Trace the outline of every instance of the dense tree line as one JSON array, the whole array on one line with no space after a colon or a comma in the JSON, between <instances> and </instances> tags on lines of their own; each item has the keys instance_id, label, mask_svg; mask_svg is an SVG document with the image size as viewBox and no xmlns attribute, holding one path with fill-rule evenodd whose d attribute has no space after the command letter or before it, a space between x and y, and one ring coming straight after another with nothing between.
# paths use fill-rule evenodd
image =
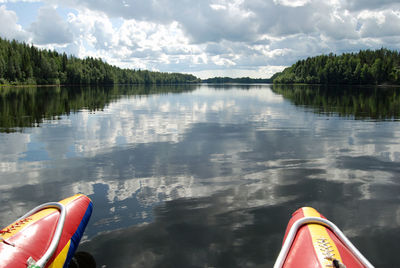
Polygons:
<instances>
[{"instance_id":1,"label":"dense tree line","mask_svg":"<svg viewBox=\"0 0 400 268\"><path fill-rule=\"evenodd\" d=\"M362 50L357 53L346 53L338 56L333 54L312 57L297 62L283 71L274 75L271 79L276 83L288 84L293 83L320 84L400 84L400 55L398 51L394 51L383 48L375 51L369 50Z\"/></svg>"},{"instance_id":2,"label":"dense tree line","mask_svg":"<svg viewBox=\"0 0 400 268\"><path fill-rule=\"evenodd\" d=\"M81 59L54 51L48 50L42 50L28 44L5 40L0 38L0 84L78 84L82 85L119 84L172 84L200 82L195 76L187 74L153 72L145 70L138 70L122 69L108 64L100 59L89 57Z\"/></svg>"},{"instance_id":3,"label":"dense tree line","mask_svg":"<svg viewBox=\"0 0 400 268\"><path fill-rule=\"evenodd\" d=\"M270 79L255 78L245 77L238 78L222 77L213 77L215 78L210 78L202 80L202 82L207 83L215 83L219 84L230 83L242 83L246 84L257 83L272 83L272 80Z\"/></svg>"}]
</instances>

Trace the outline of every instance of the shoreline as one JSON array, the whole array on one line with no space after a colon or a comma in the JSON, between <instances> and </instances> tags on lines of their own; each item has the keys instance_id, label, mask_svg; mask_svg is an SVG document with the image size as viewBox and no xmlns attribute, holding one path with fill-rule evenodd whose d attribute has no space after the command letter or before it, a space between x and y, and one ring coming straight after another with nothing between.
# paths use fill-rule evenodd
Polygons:
<instances>
[{"instance_id":1,"label":"shoreline","mask_svg":"<svg viewBox=\"0 0 400 268\"><path fill-rule=\"evenodd\" d=\"M73 87L77 87L82 86L80 87L93 86L100 86L104 87L105 86L125 85L129 85L156 86L162 86L183 85L187 85L202 84L198 82L189 82L191 83L186 83L166 84L147 84L143 83L133 84L86 84L0 84L0 88L3 87L64 87L68 86Z\"/></svg>"},{"instance_id":2,"label":"shoreline","mask_svg":"<svg viewBox=\"0 0 400 268\"><path fill-rule=\"evenodd\" d=\"M215 82L211 83L207 82L190 82L188 83L164 84L145 84L141 83L135 84L0 84L0 88L5 87L12 87L16 88L21 87L64 87L68 86L72 87L87 86L107 86L124 85L141 86L139 85L146 86L165 86L188 85L203 84L214 85L258 85L262 84L269 85L281 85L304 86L354 86L365 87L363 86L370 87L400 87L400 85L394 84L377 84L379 85L373 84L317 84L295 83L250 83L231 82L221 83Z\"/></svg>"},{"instance_id":3,"label":"shoreline","mask_svg":"<svg viewBox=\"0 0 400 268\"><path fill-rule=\"evenodd\" d=\"M274 85L286 85L305 86L357 86L361 87L365 86L370 87L400 87L400 83L399 85L395 84L315 84L297 83L271 83Z\"/></svg>"}]
</instances>

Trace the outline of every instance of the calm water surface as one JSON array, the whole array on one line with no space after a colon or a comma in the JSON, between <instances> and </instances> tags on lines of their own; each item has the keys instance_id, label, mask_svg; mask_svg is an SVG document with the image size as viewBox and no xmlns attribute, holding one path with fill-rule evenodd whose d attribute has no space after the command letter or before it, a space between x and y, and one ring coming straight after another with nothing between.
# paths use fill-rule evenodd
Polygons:
<instances>
[{"instance_id":1,"label":"calm water surface","mask_svg":"<svg viewBox=\"0 0 400 268\"><path fill-rule=\"evenodd\" d=\"M302 206L312 206L336 223L376 267L395 267L400 265L398 257L400 232L400 88L325 88L260 85L248 86L224 86L200 85L173 87L55 88L38 88L0 89L0 225L4 227L31 208L43 202L56 201L77 193L88 194L96 206L80 247L94 255L99 267L271 267L280 249L284 231L292 212Z\"/></svg>"}]
</instances>

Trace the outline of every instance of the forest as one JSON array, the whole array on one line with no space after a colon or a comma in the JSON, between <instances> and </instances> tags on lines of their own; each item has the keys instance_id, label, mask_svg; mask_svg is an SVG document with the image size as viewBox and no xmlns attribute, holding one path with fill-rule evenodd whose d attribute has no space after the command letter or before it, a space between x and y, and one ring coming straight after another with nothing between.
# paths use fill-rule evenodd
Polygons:
<instances>
[{"instance_id":1,"label":"forest","mask_svg":"<svg viewBox=\"0 0 400 268\"><path fill-rule=\"evenodd\" d=\"M382 48L374 51L370 50L361 50L357 53L346 53L337 56L333 54L316 56L301 60L279 73L274 74L271 78L275 84L294 84L298 83L313 84L338 84L361 85L376 85L387 84L400 85L400 56L399 52Z\"/></svg>"},{"instance_id":2,"label":"forest","mask_svg":"<svg viewBox=\"0 0 400 268\"><path fill-rule=\"evenodd\" d=\"M270 79L257 78L243 77L239 78L221 77L213 77L215 78L210 78L202 80L202 82L207 83L214 83L218 84L231 83L241 83L245 84L260 83L272 83L272 80Z\"/></svg>"},{"instance_id":3,"label":"forest","mask_svg":"<svg viewBox=\"0 0 400 268\"><path fill-rule=\"evenodd\" d=\"M155 72L144 70L138 70L124 69L108 64L100 59L89 57L82 59L72 56L68 56L64 53L59 53L55 51L40 49L32 45L15 41L11 41L0 38L0 84L13 84L46 85L50 84L55 85L61 84L78 85L97 85L120 84L177 84L201 82L198 78L189 74L171 73Z\"/></svg>"}]
</instances>

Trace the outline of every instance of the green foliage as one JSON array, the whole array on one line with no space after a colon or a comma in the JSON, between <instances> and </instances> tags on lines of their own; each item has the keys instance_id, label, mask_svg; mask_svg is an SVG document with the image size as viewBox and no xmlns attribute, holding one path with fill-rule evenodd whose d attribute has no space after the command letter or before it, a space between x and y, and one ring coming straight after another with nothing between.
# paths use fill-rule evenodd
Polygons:
<instances>
[{"instance_id":1,"label":"green foliage","mask_svg":"<svg viewBox=\"0 0 400 268\"><path fill-rule=\"evenodd\" d=\"M382 48L382 49L373 51L369 50L362 50L357 53L348 53L337 56L332 54L326 55L322 55L298 61L290 67L281 72L276 74L271 78L275 84L292 84L296 83L317 84L357 84L361 85L370 84L399 84L400 55L398 51L393 51Z\"/></svg>"},{"instance_id":2,"label":"green foliage","mask_svg":"<svg viewBox=\"0 0 400 268\"><path fill-rule=\"evenodd\" d=\"M100 59L89 57L82 60L72 56L68 57L65 53L61 54L57 52L48 50L42 50L24 43L19 43L14 40L12 42L0 38L0 84L55 84L96 85L119 84L155 84L159 85L168 84L172 84L195 83L201 80L189 74L155 72L138 70L122 69L108 64Z\"/></svg>"},{"instance_id":3,"label":"green foliage","mask_svg":"<svg viewBox=\"0 0 400 268\"><path fill-rule=\"evenodd\" d=\"M201 81L207 83L215 83L219 84L230 83L241 83L245 84L260 83L272 83L272 79L253 78L247 77L236 78L224 77L215 77L213 78L206 79Z\"/></svg>"}]
</instances>

